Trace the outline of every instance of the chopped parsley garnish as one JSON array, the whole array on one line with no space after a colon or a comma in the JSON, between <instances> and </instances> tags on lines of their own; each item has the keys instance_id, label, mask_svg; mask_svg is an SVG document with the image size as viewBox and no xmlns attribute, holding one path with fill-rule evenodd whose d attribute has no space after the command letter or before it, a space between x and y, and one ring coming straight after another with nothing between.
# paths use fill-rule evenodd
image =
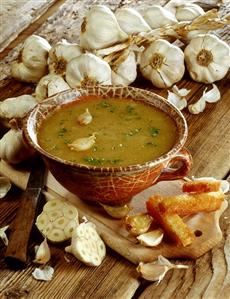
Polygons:
<instances>
[{"instance_id":1,"label":"chopped parsley garnish","mask_svg":"<svg viewBox=\"0 0 230 299\"><path fill-rule=\"evenodd\" d=\"M158 136L158 135L160 131L160 129L153 127L150 128L150 133L152 137L154 137Z\"/></svg>"},{"instance_id":2,"label":"chopped parsley garnish","mask_svg":"<svg viewBox=\"0 0 230 299\"><path fill-rule=\"evenodd\" d=\"M121 159L110 159L100 158L88 157L84 157L83 160L88 163L92 165L99 166L103 166L105 164L110 164L114 165L122 161Z\"/></svg>"},{"instance_id":3,"label":"chopped parsley garnish","mask_svg":"<svg viewBox=\"0 0 230 299\"><path fill-rule=\"evenodd\" d=\"M127 135L125 136L131 136L135 135L141 131L141 128L136 128L132 130L131 130L125 134Z\"/></svg>"},{"instance_id":4,"label":"chopped parsley garnish","mask_svg":"<svg viewBox=\"0 0 230 299\"><path fill-rule=\"evenodd\" d=\"M58 135L59 137L63 137L64 135L67 131L67 129L63 127L64 128L62 128L58 131Z\"/></svg>"}]
</instances>

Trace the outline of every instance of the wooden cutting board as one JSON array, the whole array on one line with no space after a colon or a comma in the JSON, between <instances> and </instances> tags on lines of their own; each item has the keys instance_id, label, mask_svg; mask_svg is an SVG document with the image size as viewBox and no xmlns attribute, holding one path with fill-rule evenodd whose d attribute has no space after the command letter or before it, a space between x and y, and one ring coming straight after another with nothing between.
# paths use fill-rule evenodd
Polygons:
<instances>
[{"instance_id":1,"label":"wooden cutting board","mask_svg":"<svg viewBox=\"0 0 230 299\"><path fill-rule=\"evenodd\" d=\"M47 172L46 181L47 192L45 192L46 198L49 199L54 197L69 201L75 205L79 211L80 217L84 216L89 220L95 223L98 231L108 246L130 261L136 264L140 262L149 262L155 260L160 254L168 258L190 258L195 259L207 252L219 243L222 238L222 233L219 224L220 217L229 204L226 200L222 204L221 209L215 212L205 213L199 213L191 217L186 217L186 223L190 226L197 236L194 242L190 245L186 247L178 247L172 244L163 242L156 247L151 248L140 245L135 237L131 236L125 229L121 220L114 219L107 214L101 206L97 205L93 206L80 200L78 197L68 191L57 182L50 172ZM178 181L162 182L145 190L134 197L133 198L131 204L132 209L131 213L134 214L142 212L146 212L145 203L148 198L154 194L171 195L180 194L183 181L179 180ZM25 190L29 175L28 169L12 166L3 161L0 161L0 173L10 178L12 182L21 188Z\"/></svg>"}]
</instances>

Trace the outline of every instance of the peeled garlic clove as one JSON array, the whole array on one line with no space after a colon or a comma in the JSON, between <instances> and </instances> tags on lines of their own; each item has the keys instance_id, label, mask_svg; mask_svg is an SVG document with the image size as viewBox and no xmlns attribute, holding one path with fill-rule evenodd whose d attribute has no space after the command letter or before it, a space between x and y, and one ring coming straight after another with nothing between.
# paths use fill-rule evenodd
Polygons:
<instances>
[{"instance_id":1,"label":"peeled garlic clove","mask_svg":"<svg viewBox=\"0 0 230 299\"><path fill-rule=\"evenodd\" d=\"M50 281L53 277L54 272L54 268L53 268L50 266L45 266L45 267L41 269L42 268L34 268L36 269L32 272L32 276L37 280L46 281Z\"/></svg>"},{"instance_id":2,"label":"peeled garlic clove","mask_svg":"<svg viewBox=\"0 0 230 299\"><path fill-rule=\"evenodd\" d=\"M11 187L11 183L10 180L6 177L0 177L0 199L5 197L6 193L7 194Z\"/></svg>"},{"instance_id":3,"label":"peeled garlic clove","mask_svg":"<svg viewBox=\"0 0 230 299\"><path fill-rule=\"evenodd\" d=\"M185 98L182 98L176 94L172 92L168 91L168 95L167 100L176 107L180 110L184 109L187 105L187 102Z\"/></svg>"},{"instance_id":4,"label":"peeled garlic clove","mask_svg":"<svg viewBox=\"0 0 230 299\"><path fill-rule=\"evenodd\" d=\"M51 256L50 249L47 243L46 237L43 242L39 245L36 251L35 258L34 262L37 263L41 264L45 264L50 260Z\"/></svg>"},{"instance_id":5,"label":"peeled garlic clove","mask_svg":"<svg viewBox=\"0 0 230 299\"><path fill-rule=\"evenodd\" d=\"M73 142L68 144L68 146L71 150L80 151L85 151L89 149L95 144L96 138L95 133L92 133L94 134L88 137L79 138L77 139Z\"/></svg>"},{"instance_id":6,"label":"peeled garlic clove","mask_svg":"<svg viewBox=\"0 0 230 299\"><path fill-rule=\"evenodd\" d=\"M128 214L131 209L129 205L117 206L110 206L102 204L101 205L108 214L114 218L119 219L123 218L124 217Z\"/></svg>"},{"instance_id":7,"label":"peeled garlic clove","mask_svg":"<svg viewBox=\"0 0 230 299\"><path fill-rule=\"evenodd\" d=\"M11 73L12 77L20 81L31 83L36 83L47 73L47 69L46 67L38 69L31 69L27 67L21 62L18 62L20 63L14 61L11 65Z\"/></svg>"},{"instance_id":8,"label":"peeled garlic clove","mask_svg":"<svg viewBox=\"0 0 230 299\"><path fill-rule=\"evenodd\" d=\"M95 55L90 53L86 53L88 54L83 54L78 57L73 59L67 64L66 75L66 80L69 85L73 88L88 85L86 84L95 85L111 85L111 69L108 63L104 61Z\"/></svg>"},{"instance_id":9,"label":"peeled garlic clove","mask_svg":"<svg viewBox=\"0 0 230 299\"><path fill-rule=\"evenodd\" d=\"M117 21L115 16L111 10L107 6L103 5L96 5L91 7L91 9L87 12L85 17L81 26L80 39L80 46L85 49L91 50L96 49L100 49L105 48L118 43L122 42L128 38L128 35L122 31Z\"/></svg>"},{"instance_id":10,"label":"peeled garlic clove","mask_svg":"<svg viewBox=\"0 0 230 299\"><path fill-rule=\"evenodd\" d=\"M199 100L195 103L188 106L188 109L191 114L199 114L199 113L204 111L206 104L205 100L201 98L200 100Z\"/></svg>"},{"instance_id":11,"label":"peeled garlic clove","mask_svg":"<svg viewBox=\"0 0 230 299\"><path fill-rule=\"evenodd\" d=\"M147 232L152 222L152 217L147 214L138 214L134 215L129 215L125 217L124 222L125 227L127 231L131 234L136 236Z\"/></svg>"},{"instance_id":12,"label":"peeled garlic clove","mask_svg":"<svg viewBox=\"0 0 230 299\"><path fill-rule=\"evenodd\" d=\"M85 112L80 115L79 115L77 119L80 125L86 125L90 123L91 123L92 119L92 116L89 111L88 108L87 108Z\"/></svg>"},{"instance_id":13,"label":"peeled garlic clove","mask_svg":"<svg viewBox=\"0 0 230 299\"><path fill-rule=\"evenodd\" d=\"M191 90L189 90L185 88L180 89L175 85L173 85L172 90L174 93L180 97L184 97L188 95L189 94Z\"/></svg>"},{"instance_id":14,"label":"peeled garlic clove","mask_svg":"<svg viewBox=\"0 0 230 299\"><path fill-rule=\"evenodd\" d=\"M6 233L5 234L6 230L10 227L9 226L10 225L5 226L1 228L0 229L0 240L1 238L5 246L8 246L8 239Z\"/></svg>"},{"instance_id":15,"label":"peeled garlic clove","mask_svg":"<svg viewBox=\"0 0 230 299\"><path fill-rule=\"evenodd\" d=\"M162 27L166 25L172 25L177 23L177 19L175 17L171 12L164 8L159 5L154 5L148 8L143 12L143 16L145 20L149 25L152 29L154 29Z\"/></svg>"},{"instance_id":16,"label":"peeled garlic clove","mask_svg":"<svg viewBox=\"0 0 230 299\"><path fill-rule=\"evenodd\" d=\"M197 17L204 14L204 10L198 5L193 3L187 3L176 7L176 13L175 15L177 20L180 21L191 21Z\"/></svg>"},{"instance_id":17,"label":"peeled garlic clove","mask_svg":"<svg viewBox=\"0 0 230 299\"><path fill-rule=\"evenodd\" d=\"M216 85L214 84L212 84L213 88L207 92L206 93L206 88L204 91L202 97L202 99L209 103L213 103L219 101L221 97L220 92Z\"/></svg>"},{"instance_id":18,"label":"peeled garlic clove","mask_svg":"<svg viewBox=\"0 0 230 299\"><path fill-rule=\"evenodd\" d=\"M58 74L60 75L64 75L66 71L66 67L68 62L72 59L76 57L77 57L83 53L83 49L77 44L75 43L71 44L65 40L61 40L63 41L59 42L53 46L49 52L48 64L50 73Z\"/></svg>"},{"instance_id":19,"label":"peeled garlic clove","mask_svg":"<svg viewBox=\"0 0 230 299\"><path fill-rule=\"evenodd\" d=\"M65 90L70 89L70 87L61 76L52 74L49 74L41 78L36 87L35 91L35 95L38 102L42 101L42 100L55 94L61 92Z\"/></svg>"},{"instance_id":20,"label":"peeled garlic clove","mask_svg":"<svg viewBox=\"0 0 230 299\"><path fill-rule=\"evenodd\" d=\"M117 10L116 9L115 15L118 22L122 30L126 33L130 35L133 34L137 34L141 32L151 31L151 28L144 19L139 12L132 8L124 7L126 8L121 8Z\"/></svg>"},{"instance_id":21,"label":"peeled garlic clove","mask_svg":"<svg viewBox=\"0 0 230 299\"><path fill-rule=\"evenodd\" d=\"M151 247L156 246L160 244L163 238L164 234L162 230L161 229L158 229L151 231L140 235L136 237L141 244L142 245Z\"/></svg>"}]
</instances>

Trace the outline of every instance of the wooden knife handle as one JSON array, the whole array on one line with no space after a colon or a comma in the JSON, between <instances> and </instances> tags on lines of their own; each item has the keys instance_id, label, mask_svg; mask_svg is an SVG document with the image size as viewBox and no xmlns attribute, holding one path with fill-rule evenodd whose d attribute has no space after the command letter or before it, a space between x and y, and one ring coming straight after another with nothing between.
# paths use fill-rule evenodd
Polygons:
<instances>
[{"instance_id":1,"label":"wooden knife handle","mask_svg":"<svg viewBox=\"0 0 230 299\"><path fill-rule=\"evenodd\" d=\"M14 220L12 226L12 230L9 239L9 241L5 256L5 261L7 265L11 268L16 269L25 268L27 260L27 250L30 236L33 225L37 207L38 202L41 195L41 191L40 187L35 189L30 189L25 191L20 199L20 205L18 209Z\"/></svg>"}]
</instances>

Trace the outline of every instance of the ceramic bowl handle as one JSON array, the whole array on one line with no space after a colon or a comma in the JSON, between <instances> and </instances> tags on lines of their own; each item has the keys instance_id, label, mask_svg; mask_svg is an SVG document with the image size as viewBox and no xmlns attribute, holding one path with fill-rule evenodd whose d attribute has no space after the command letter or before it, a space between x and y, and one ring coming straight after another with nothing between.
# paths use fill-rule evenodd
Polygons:
<instances>
[{"instance_id":1,"label":"ceramic bowl handle","mask_svg":"<svg viewBox=\"0 0 230 299\"><path fill-rule=\"evenodd\" d=\"M186 148L182 148L169 162L167 167L163 170L155 183L162 181L173 180L180 179L188 175L192 165L192 159L191 155L187 149ZM179 168L175 169L172 167L177 165L179 163L181 164Z\"/></svg>"}]
</instances>

